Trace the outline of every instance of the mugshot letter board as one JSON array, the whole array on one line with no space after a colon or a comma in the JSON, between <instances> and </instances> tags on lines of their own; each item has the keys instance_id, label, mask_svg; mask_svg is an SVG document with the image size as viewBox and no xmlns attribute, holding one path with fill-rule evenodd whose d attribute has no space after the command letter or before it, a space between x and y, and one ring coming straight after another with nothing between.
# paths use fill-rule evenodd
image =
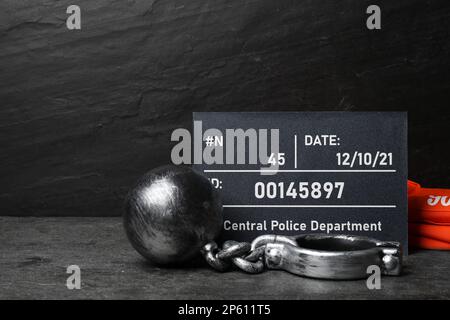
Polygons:
<instances>
[{"instance_id":1,"label":"mugshot letter board","mask_svg":"<svg viewBox=\"0 0 450 320\"><path fill-rule=\"evenodd\" d=\"M400 241L407 252L407 114L402 112L201 112L193 114L192 153L194 168L207 176L222 195L224 219L224 229L220 240L228 239L249 241L262 234L298 235L308 233L363 235L381 240Z\"/></svg>"}]
</instances>

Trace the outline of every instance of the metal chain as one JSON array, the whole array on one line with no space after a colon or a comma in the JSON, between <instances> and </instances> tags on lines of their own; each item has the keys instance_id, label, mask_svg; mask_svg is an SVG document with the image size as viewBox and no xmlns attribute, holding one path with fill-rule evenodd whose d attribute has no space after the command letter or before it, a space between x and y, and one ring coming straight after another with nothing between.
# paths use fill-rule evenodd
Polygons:
<instances>
[{"instance_id":1,"label":"metal chain","mask_svg":"<svg viewBox=\"0 0 450 320\"><path fill-rule=\"evenodd\" d=\"M201 252L208 264L217 271L224 272L230 268L232 264L238 268L248 273L261 273L264 269L264 264L263 259L265 246L263 245L252 250L252 245L247 242L238 242L230 240L223 243L223 248L219 250L217 243L213 241L205 245L201 250Z\"/></svg>"},{"instance_id":2,"label":"metal chain","mask_svg":"<svg viewBox=\"0 0 450 320\"><path fill-rule=\"evenodd\" d=\"M263 272L265 267L264 261L266 245L272 243L282 243L297 246L297 242L290 237L279 235L262 235L254 239L252 243L229 240L224 242L221 250L219 248L216 242L212 241L202 247L201 252L208 264L217 271L224 272L228 270L233 265L245 272L254 274Z\"/></svg>"}]
</instances>

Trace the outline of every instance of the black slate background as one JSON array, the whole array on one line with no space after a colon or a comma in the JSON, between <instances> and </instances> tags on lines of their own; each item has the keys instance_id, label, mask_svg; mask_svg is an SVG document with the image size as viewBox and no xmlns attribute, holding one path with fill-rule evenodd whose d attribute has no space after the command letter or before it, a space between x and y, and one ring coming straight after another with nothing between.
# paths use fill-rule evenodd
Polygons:
<instances>
[{"instance_id":1,"label":"black slate background","mask_svg":"<svg viewBox=\"0 0 450 320\"><path fill-rule=\"evenodd\" d=\"M370 111L409 110L409 176L426 186L450 187L449 143L450 117L449 105L450 91L450 4L448 0L344 1L266 0L145 0L127 1L99 0L95 1L1 0L0 8L0 215L108 216L121 214L122 199L130 185L146 170L170 161L170 134L176 127L190 127L192 111L314 111L327 110ZM365 28L366 8L372 2L382 7L382 30L370 31ZM82 10L82 31L70 31L65 28L66 9L69 4L79 4Z\"/></svg>"}]
</instances>

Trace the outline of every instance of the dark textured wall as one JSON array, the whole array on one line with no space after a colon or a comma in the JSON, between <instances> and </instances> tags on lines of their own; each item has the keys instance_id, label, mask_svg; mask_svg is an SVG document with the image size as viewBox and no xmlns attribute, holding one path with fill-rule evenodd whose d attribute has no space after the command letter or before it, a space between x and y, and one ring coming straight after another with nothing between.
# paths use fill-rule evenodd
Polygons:
<instances>
[{"instance_id":1,"label":"dark textured wall","mask_svg":"<svg viewBox=\"0 0 450 320\"><path fill-rule=\"evenodd\" d=\"M410 119L409 151L410 176L426 185L450 186L449 146L450 130L450 42L449 38L450 6L448 0L345 1L280 0L173 0L99 1L1 0L0 5L0 175L0 215L117 215L121 213L121 203L125 192L137 177L150 168L170 161L170 132L177 127L190 127L191 111L338 110L408 110ZM365 28L366 7L373 2L382 7L382 30L370 31ZM65 28L66 9L69 4L79 4L82 10L82 31L70 31Z\"/></svg>"}]
</instances>

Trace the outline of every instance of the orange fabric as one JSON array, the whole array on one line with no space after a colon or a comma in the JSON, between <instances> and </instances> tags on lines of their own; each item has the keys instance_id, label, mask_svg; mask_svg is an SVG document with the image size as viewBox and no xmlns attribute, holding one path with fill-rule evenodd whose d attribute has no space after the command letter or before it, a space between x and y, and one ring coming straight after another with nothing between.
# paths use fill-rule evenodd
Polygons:
<instances>
[{"instance_id":1,"label":"orange fabric","mask_svg":"<svg viewBox=\"0 0 450 320\"><path fill-rule=\"evenodd\" d=\"M417 192L421 188L420 184L417 183L410 180L408 180L408 196L410 196Z\"/></svg>"},{"instance_id":2,"label":"orange fabric","mask_svg":"<svg viewBox=\"0 0 450 320\"><path fill-rule=\"evenodd\" d=\"M450 250L450 189L423 188L418 184L412 181L408 181L408 192L409 238L411 247L423 248L427 249Z\"/></svg>"},{"instance_id":3,"label":"orange fabric","mask_svg":"<svg viewBox=\"0 0 450 320\"><path fill-rule=\"evenodd\" d=\"M408 204L409 222L423 222L431 224L450 225L450 189L439 189L423 188L412 185L413 182L408 182Z\"/></svg>"},{"instance_id":4,"label":"orange fabric","mask_svg":"<svg viewBox=\"0 0 450 320\"><path fill-rule=\"evenodd\" d=\"M411 222L433 224L446 226L450 226L450 224L449 217L444 213L446 212L437 212L415 211L411 211L410 209L409 214L409 221Z\"/></svg>"},{"instance_id":5,"label":"orange fabric","mask_svg":"<svg viewBox=\"0 0 450 320\"><path fill-rule=\"evenodd\" d=\"M448 242L450 245L450 226L445 226L425 224L409 223L409 234L410 234L416 237L425 237L444 242Z\"/></svg>"},{"instance_id":6,"label":"orange fabric","mask_svg":"<svg viewBox=\"0 0 450 320\"><path fill-rule=\"evenodd\" d=\"M436 250L450 250L450 243L440 241L424 237L417 237L410 235L409 238L409 243L410 247L415 248L429 249Z\"/></svg>"}]
</instances>

